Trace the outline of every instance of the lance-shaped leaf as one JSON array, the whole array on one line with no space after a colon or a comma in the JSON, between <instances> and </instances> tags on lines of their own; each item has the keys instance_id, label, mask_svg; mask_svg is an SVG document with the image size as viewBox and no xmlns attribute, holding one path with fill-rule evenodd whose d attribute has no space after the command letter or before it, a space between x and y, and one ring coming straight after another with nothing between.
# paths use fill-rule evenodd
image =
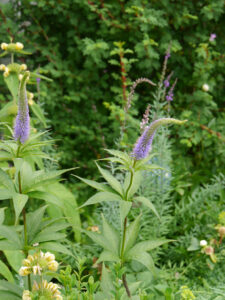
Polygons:
<instances>
[{"instance_id":1,"label":"lance-shaped leaf","mask_svg":"<svg viewBox=\"0 0 225 300\"><path fill-rule=\"evenodd\" d=\"M98 263L108 261L120 262L120 258L116 255L109 251L106 250L102 252L99 257L97 261L95 262Z\"/></svg>"},{"instance_id":2,"label":"lance-shaped leaf","mask_svg":"<svg viewBox=\"0 0 225 300\"><path fill-rule=\"evenodd\" d=\"M33 212L28 214L27 217L27 229L28 241L29 245L30 243L34 238L39 231L40 231L42 218L43 218L45 210L46 210L47 206L44 206Z\"/></svg>"},{"instance_id":3,"label":"lance-shaped leaf","mask_svg":"<svg viewBox=\"0 0 225 300\"><path fill-rule=\"evenodd\" d=\"M141 215L139 215L128 227L126 231L125 244L125 249L124 253L126 254L126 253L134 244L137 238L139 230L140 225L140 221Z\"/></svg>"},{"instance_id":4,"label":"lance-shaped leaf","mask_svg":"<svg viewBox=\"0 0 225 300\"><path fill-rule=\"evenodd\" d=\"M2 200L11 199L13 194L10 190L6 189L0 189L0 200Z\"/></svg>"},{"instance_id":5,"label":"lance-shaped leaf","mask_svg":"<svg viewBox=\"0 0 225 300\"><path fill-rule=\"evenodd\" d=\"M0 261L0 274L6 279L10 282L14 283L14 279L12 274L7 266L4 262Z\"/></svg>"},{"instance_id":6,"label":"lance-shaped leaf","mask_svg":"<svg viewBox=\"0 0 225 300\"><path fill-rule=\"evenodd\" d=\"M155 215L160 219L160 217L155 207L150 200L142 196L138 196L140 197L136 197L135 196L134 201L138 201L140 202L152 210Z\"/></svg>"},{"instance_id":7,"label":"lance-shaped leaf","mask_svg":"<svg viewBox=\"0 0 225 300\"><path fill-rule=\"evenodd\" d=\"M149 270L154 272L154 262L150 254L146 252L130 252L128 255L128 252L125 256L125 258L127 261L131 260L135 260L139 262L149 269Z\"/></svg>"},{"instance_id":8,"label":"lance-shaped leaf","mask_svg":"<svg viewBox=\"0 0 225 300\"><path fill-rule=\"evenodd\" d=\"M85 202L80 208L85 206L94 204L103 202L114 201L122 201L122 198L117 194L109 192L100 192L94 195Z\"/></svg>"},{"instance_id":9,"label":"lance-shaped leaf","mask_svg":"<svg viewBox=\"0 0 225 300\"><path fill-rule=\"evenodd\" d=\"M20 214L25 206L28 200L28 196L23 194L15 193L13 196L13 202L15 213L15 224L16 224L20 215Z\"/></svg>"},{"instance_id":10,"label":"lance-shaped leaf","mask_svg":"<svg viewBox=\"0 0 225 300\"><path fill-rule=\"evenodd\" d=\"M96 189L97 190L105 192L111 192L113 191L110 187L103 183L99 183L95 181L87 179L85 179L75 175L72 175L78 178L85 183L90 186Z\"/></svg>"},{"instance_id":11,"label":"lance-shaped leaf","mask_svg":"<svg viewBox=\"0 0 225 300\"><path fill-rule=\"evenodd\" d=\"M156 239L152 240L149 240L140 242L135 245L129 250L127 254L128 256L137 253L149 251L158 247L164 244L174 241L175 240L161 239Z\"/></svg>"},{"instance_id":12,"label":"lance-shaped leaf","mask_svg":"<svg viewBox=\"0 0 225 300\"><path fill-rule=\"evenodd\" d=\"M115 289L114 285L113 284L113 280L111 275L107 269L106 268L104 263L103 262L102 271L101 286L101 288L104 294L104 296L107 296L107 299L111 299L112 297L113 292Z\"/></svg>"},{"instance_id":13,"label":"lance-shaped leaf","mask_svg":"<svg viewBox=\"0 0 225 300\"><path fill-rule=\"evenodd\" d=\"M9 190L9 191L13 193L14 191L15 193L15 187L13 182L8 174L1 169L0 170L0 184Z\"/></svg>"},{"instance_id":14,"label":"lance-shaped leaf","mask_svg":"<svg viewBox=\"0 0 225 300\"><path fill-rule=\"evenodd\" d=\"M6 297L2 298L2 296L1 297L2 300L17 300L22 298L23 288L22 288L16 284L3 280L0 280L0 295L2 295L5 293Z\"/></svg>"},{"instance_id":15,"label":"lance-shaped leaf","mask_svg":"<svg viewBox=\"0 0 225 300\"><path fill-rule=\"evenodd\" d=\"M128 214L131 208L132 204L132 202L128 201L120 201L119 206L120 204L120 216L121 228L123 228L124 220L125 218Z\"/></svg>"},{"instance_id":16,"label":"lance-shaped leaf","mask_svg":"<svg viewBox=\"0 0 225 300\"><path fill-rule=\"evenodd\" d=\"M104 178L114 190L118 192L121 196L123 195L123 191L122 187L120 183L115 177L111 175L109 171L103 169L96 163L97 166L100 172Z\"/></svg>"},{"instance_id":17,"label":"lance-shaped leaf","mask_svg":"<svg viewBox=\"0 0 225 300\"><path fill-rule=\"evenodd\" d=\"M5 242L12 242L14 244L14 248L17 249L21 249L22 247L20 238L17 233L13 226L12 227L4 225L0 225L0 236L4 237L6 240ZM3 242L5 241L1 241Z\"/></svg>"},{"instance_id":18,"label":"lance-shaped leaf","mask_svg":"<svg viewBox=\"0 0 225 300\"><path fill-rule=\"evenodd\" d=\"M54 195L51 194L47 192L41 191L33 191L26 194L31 198L38 199L40 199L46 201L48 203L50 203L57 206L61 208L64 208L63 201L59 198Z\"/></svg>"}]
</instances>

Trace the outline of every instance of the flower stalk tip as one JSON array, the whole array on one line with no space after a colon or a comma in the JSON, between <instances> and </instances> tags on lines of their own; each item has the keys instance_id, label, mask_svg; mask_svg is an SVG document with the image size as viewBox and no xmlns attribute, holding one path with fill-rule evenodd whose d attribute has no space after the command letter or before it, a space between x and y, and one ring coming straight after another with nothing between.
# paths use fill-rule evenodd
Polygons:
<instances>
[{"instance_id":1,"label":"flower stalk tip","mask_svg":"<svg viewBox=\"0 0 225 300\"><path fill-rule=\"evenodd\" d=\"M149 152L151 149L153 139L155 135L156 130L162 125L172 124L176 124L180 125L186 122L188 120L185 120L181 121L176 119L170 118L162 118L152 122L144 131L142 135L140 136L135 145L131 155L135 160L139 160L143 159L147 157Z\"/></svg>"}]
</instances>

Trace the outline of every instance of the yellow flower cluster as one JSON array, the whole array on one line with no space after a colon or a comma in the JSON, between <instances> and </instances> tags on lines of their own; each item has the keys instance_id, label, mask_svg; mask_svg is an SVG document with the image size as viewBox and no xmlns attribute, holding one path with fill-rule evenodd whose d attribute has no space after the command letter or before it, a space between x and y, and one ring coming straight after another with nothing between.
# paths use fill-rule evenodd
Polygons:
<instances>
[{"instance_id":1,"label":"yellow flower cluster","mask_svg":"<svg viewBox=\"0 0 225 300\"><path fill-rule=\"evenodd\" d=\"M44 280L40 283L34 282L33 288L32 289L32 293L28 290L24 290L23 293L22 300L30 300L32 299L31 294L37 292L38 292L39 296L45 296L46 299L63 300L62 295L61 297L61 292L59 291L60 287L58 285L51 282L49 283L45 280Z\"/></svg>"},{"instance_id":2,"label":"yellow flower cluster","mask_svg":"<svg viewBox=\"0 0 225 300\"><path fill-rule=\"evenodd\" d=\"M58 263L55 259L55 255L49 252L44 253L41 251L37 253L33 255L28 255L28 257L27 258L23 260L22 265L24 265L20 268L19 273L21 276L25 276L30 274L32 273L35 275L41 275L41 272L48 270L56 272L58 268Z\"/></svg>"},{"instance_id":3,"label":"yellow flower cluster","mask_svg":"<svg viewBox=\"0 0 225 300\"><path fill-rule=\"evenodd\" d=\"M181 295L182 299L187 300L194 300L196 298L190 289L186 286L182 286L181 289Z\"/></svg>"}]
</instances>

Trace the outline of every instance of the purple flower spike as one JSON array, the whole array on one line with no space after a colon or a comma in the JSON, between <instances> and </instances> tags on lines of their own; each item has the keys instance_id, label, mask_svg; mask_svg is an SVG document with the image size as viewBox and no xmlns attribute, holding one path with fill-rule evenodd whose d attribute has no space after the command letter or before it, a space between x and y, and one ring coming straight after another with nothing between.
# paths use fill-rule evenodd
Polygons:
<instances>
[{"instance_id":1,"label":"purple flower spike","mask_svg":"<svg viewBox=\"0 0 225 300\"><path fill-rule=\"evenodd\" d=\"M173 94L173 92L177 82L177 77L174 82L167 95L166 96L166 100L169 101L173 101L174 92Z\"/></svg>"},{"instance_id":2,"label":"purple flower spike","mask_svg":"<svg viewBox=\"0 0 225 300\"><path fill-rule=\"evenodd\" d=\"M182 121L171 118L162 118L152 122L144 131L142 135L140 136L135 145L131 155L136 160L140 160L146 158L151 149L153 139L156 131L158 127L162 125L171 124L182 124L187 121L186 120Z\"/></svg>"},{"instance_id":3,"label":"purple flower spike","mask_svg":"<svg viewBox=\"0 0 225 300\"><path fill-rule=\"evenodd\" d=\"M18 109L18 113L15 121L14 132L14 139L23 143L28 139L30 130L30 124L29 109L27 100L26 83L28 79L30 73L27 71L24 75L20 83L19 92Z\"/></svg>"},{"instance_id":4,"label":"purple flower spike","mask_svg":"<svg viewBox=\"0 0 225 300\"><path fill-rule=\"evenodd\" d=\"M37 84L39 84L41 80L41 78L37 77L36 80Z\"/></svg>"}]
</instances>

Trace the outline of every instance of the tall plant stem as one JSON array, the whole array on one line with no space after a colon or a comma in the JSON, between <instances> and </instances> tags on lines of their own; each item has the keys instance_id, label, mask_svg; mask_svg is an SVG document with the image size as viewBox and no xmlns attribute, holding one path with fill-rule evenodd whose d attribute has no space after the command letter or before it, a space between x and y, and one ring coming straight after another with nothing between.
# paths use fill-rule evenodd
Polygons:
<instances>
[{"instance_id":1,"label":"tall plant stem","mask_svg":"<svg viewBox=\"0 0 225 300\"><path fill-rule=\"evenodd\" d=\"M27 226L26 217L26 213L25 206L22 211L23 218L24 230L24 253L26 257L28 256L28 252L27 248L28 244L27 233ZM21 195L22 193L22 186L21 173L19 170L18 175L19 192ZM30 291L31 289L31 278L29 273L28 278L28 285ZM20 145L20 143L17 150L17 157L19 157Z\"/></svg>"},{"instance_id":2,"label":"tall plant stem","mask_svg":"<svg viewBox=\"0 0 225 300\"><path fill-rule=\"evenodd\" d=\"M123 261L125 246L126 235L127 227L127 215L124 220L123 229L122 245L121 250L121 256L120 254L121 262L121 267L122 267L124 262ZM131 170L130 171L130 182L125 194L125 201L128 201L128 194L131 188L133 181L134 173L134 169L136 162L135 160ZM122 280L127 293L128 297L131 298L131 294L128 286L126 278L126 274L124 273L122 277Z\"/></svg>"}]
</instances>

